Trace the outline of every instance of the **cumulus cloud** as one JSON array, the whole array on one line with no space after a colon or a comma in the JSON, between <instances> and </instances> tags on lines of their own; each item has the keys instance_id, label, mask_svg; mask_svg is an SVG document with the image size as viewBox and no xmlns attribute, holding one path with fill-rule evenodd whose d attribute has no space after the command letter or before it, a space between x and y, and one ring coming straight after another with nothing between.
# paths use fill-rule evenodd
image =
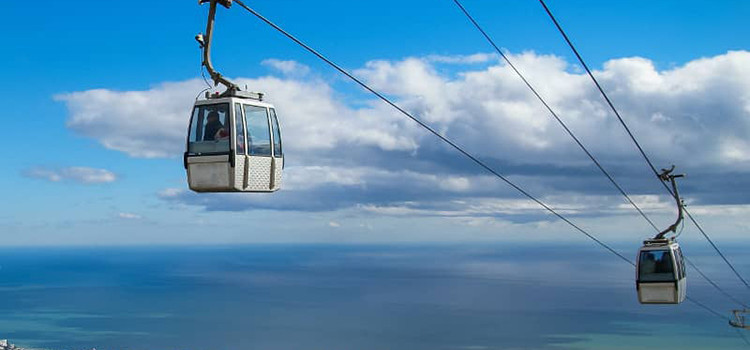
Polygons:
<instances>
[{"instance_id":1,"label":"cumulus cloud","mask_svg":"<svg viewBox=\"0 0 750 350\"><path fill-rule=\"evenodd\" d=\"M202 90L201 81L196 79L183 82L165 83L146 91L118 91L99 89L55 95L55 99L66 103L70 115L67 121L67 127L79 134L97 140L106 148L123 152L131 156L149 158L173 156L180 153L184 142L191 103L198 91Z\"/></svg>"},{"instance_id":2,"label":"cumulus cloud","mask_svg":"<svg viewBox=\"0 0 750 350\"><path fill-rule=\"evenodd\" d=\"M204 82L194 79L182 82L161 84L149 90L124 92L102 89L91 90L57 95L54 99L66 102L69 112L67 126L75 132L98 141L106 148L123 152L133 157L152 158L179 156L184 151L185 135L190 116L191 108L197 93L204 89ZM293 140L285 145L287 150L317 151L349 146L373 146L386 150L402 150L413 151L417 146L417 142L411 135L400 132L405 121L390 113L383 113L384 108L351 109L339 101L329 85L317 80L307 81L268 77L257 79L236 79L240 86L262 87L269 101L277 104L285 140Z\"/></svg>"},{"instance_id":3,"label":"cumulus cloud","mask_svg":"<svg viewBox=\"0 0 750 350\"><path fill-rule=\"evenodd\" d=\"M491 178L486 176L458 177L450 175L438 175L407 170L388 170L371 167L291 166L285 169L282 190L272 194L238 194L230 193L208 194L199 194L183 189L172 188L161 191L158 196L164 200L175 203L200 206L210 211L233 211L257 209L324 211L354 207L364 203L375 205L385 205L392 202L400 202L415 198L438 200L445 200L457 195L501 193L507 190Z\"/></svg>"},{"instance_id":4,"label":"cumulus cloud","mask_svg":"<svg viewBox=\"0 0 750 350\"><path fill-rule=\"evenodd\" d=\"M310 74L310 68L293 61L270 59L262 62L285 76L236 80L241 84L259 88L277 106L281 119L287 164L282 191L271 195L196 195L183 190L168 189L159 196L171 202L202 206L209 210L242 210L260 208L287 210L327 210L354 206L374 211L418 213L430 211L459 216L526 215L517 194L458 155L386 105L374 99L349 103L327 81ZM612 200L612 188L509 67L492 54L414 57L397 60L374 60L355 70L355 74L456 142L526 188L573 214L593 210L613 213L625 210L621 201ZM713 180L732 173L734 186L750 186L741 180L750 169L750 51L736 51L699 59L663 71L647 58L634 57L610 60L594 72L657 166L677 164L680 170L697 175L687 192L709 202L731 197L734 202L747 202L725 181ZM202 81L163 83L145 91L90 90L57 95L57 99L65 102L69 111L68 126L77 133L95 139L105 147L137 157L178 157L184 146L184 133L195 94L203 88ZM508 55L567 124L636 199L651 211L667 210L672 205L655 195L661 193L627 136L587 77L558 56L525 52ZM438 64L453 64L458 73L445 76ZM561 196L586 198L580 202L557 200Z\"/></svg>"},{"instance_id":5,"label":"cumulus cloud","mask_svg":"<svg viewBox=\"0 0 750 350\"><path fill-rule=\"evenodd\" d=\"M295 61L289 60L267 59L261 62L262 64L277 70L286 75L293 76L302 76L307 75L310 71L309 67L306 66Z\"/></svg>"},{"instance_id":6,"label":"cumulus cloud","mask_svg":"<svg viewBox=\"0 0 750 350\"><path fill-rule=\"evenodd\" d=\"M54 182L71 181L83 184L91 184L108 183L116 181L117 177L114 173L106 169L102 169L83 167L71 167L56 169L37 167L24 171L24 175L31 178L43 179Z\"/></svg>"},{"instance_id":7,"label":"cumulus cloud","mask_svg":"<svg viewBox=\"0 0 750 350\"><path fill-rule=\"evenodd\" d=\"M450 64L471 64L486 63L498 59L499 55L492 53L475 53L477 54L463 55L430 55L425 58L426 61L432 62Z\"/></svg>"},{"instance_id":8,"label":"cumulus cloud","mask_svg":"<svg viewBox=\"0 0 750 350\"><path fill-rule=\"evenodd\" d=\"M750 52L734 51L724 55L696 60L670 70L658 71L652 62L644 58L626 58L607 61L603 70L595 72L633 131L657 160L680 161L680 165L703 166L733 166L748 170L748 164L735 163L747 156L742 140L747 140L750 124L750 83ZM466 70L454 78L442 76L428 60L411 58L399 61L372 61L356 72L376 88L399 97L401 103L477 153L522 162L549 162L565 164L581 159L579 150L517 77L506 65L498 64L479 70ZM599 155L609 159L631 157L634 148L585 74L569 73L569 65L560 57L527 53L509 56L576 134Z\"/></svg>"}]
</instances>

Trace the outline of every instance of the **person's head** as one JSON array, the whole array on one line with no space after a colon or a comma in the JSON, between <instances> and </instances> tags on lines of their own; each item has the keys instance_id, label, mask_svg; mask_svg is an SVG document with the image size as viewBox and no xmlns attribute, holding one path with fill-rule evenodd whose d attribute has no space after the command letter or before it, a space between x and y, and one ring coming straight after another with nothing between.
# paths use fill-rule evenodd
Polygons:
<instances>
[{"instance_id":1,"label":"person's head","mask_svg":"<svg viewBox=\"0 0 750 350\"><path fill-rule=\"evenodd\" d=\"M214 123L219 121L219 116L218 112L214 111L212 111L208 113L207 117L207 121L210 123Z\"/></svg>"}]
</instances>

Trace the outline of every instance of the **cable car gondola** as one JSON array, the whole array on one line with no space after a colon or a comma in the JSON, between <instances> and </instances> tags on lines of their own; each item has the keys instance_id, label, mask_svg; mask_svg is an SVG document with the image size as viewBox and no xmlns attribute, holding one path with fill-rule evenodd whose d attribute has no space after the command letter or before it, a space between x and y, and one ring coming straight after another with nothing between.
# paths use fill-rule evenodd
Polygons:
<instances>
[{"instance_id":1,"label":"cable car gondola","mask_svg":"<svg viewBox=\"0 0 750 350\"><path fill-rule=\"evenodd\" d=\"M637 265L637 286L639 302L643 304L677 304L683 302L686 296L686 278L684 260L678 243L670 239L653 239L645 241L639 251Z\"/></svg>"},{"instance_id":2,"label":"cable car gondola","mask_svg":"<svg viewBox=\"0 0 750 350\"><path fill-rule=\"evenodd\" d=\"M198 3L210 2L209 15L205 38L202 34L195 36L203 50L203 63L216 85L221 84L227 88L224 93L206 94L204 99L195 102L189 125L187 141L183 161L187 174L189 189L198 192L273 192L280 188L284 161L282 149L280 127L274 106L263 101L263 94L243 91L236 85L214 70L210 58L210 49L217 2L228 9L231 5L232 0L202 0Z\"/></svg>"},{"instance_id":3,"label":"cable car gondola","mask_svg":"<svg viewBox=\"0 0 750 350\"><path fill-rule=\"evenodd\" d=\"M251 94L243 94L239 92L231 96L217 96L196 102L191 119L185 161L190 189L199 192L271 192L279 189L284 161L283 157L279 125L274 106L263 102L258 93L254 99Z\"/></svg>"},{"instance_id":4,"label":"cable car gondola","mask_svg":"<svg viewBox=\"0 0 750 350\"><path fill-rule=\"evenodd\" d=\"M680 304L686 297L686 272L684 258L678 243L673 239L676 237L664 238L667 233L674 232L683 219L683 204L678 192L675 179L685 175L672 175L675 166L668 170L664 169L659 178L663 181L671 181L674 195L678 208L678 217L675 223L651 239L643 241L643 245L639 250L636 265L636 286L639 302L643 304Z\"/></svg>"},{"instance_id":5,"label":"cable car gondola","mask_svg":"<svg viewBox=\"0 0 750 350\"><path fill-rule=\"evenodd\" d=\"M750 329L750 325L746 324L745 321L745 314L747 314L750 310L746 309L741 309L743 310L734 310L732 311L733 317L729 320L729 324L735 328Z\"/></svg>"}]
</instances>

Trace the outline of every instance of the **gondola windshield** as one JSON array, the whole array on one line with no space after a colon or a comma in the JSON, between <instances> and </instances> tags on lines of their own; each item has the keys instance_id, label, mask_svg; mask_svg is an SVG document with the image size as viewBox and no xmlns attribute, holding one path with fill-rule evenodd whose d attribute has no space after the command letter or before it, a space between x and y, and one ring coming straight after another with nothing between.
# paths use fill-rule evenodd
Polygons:
<instances>
[{"instance_id":1,"label":"gondola windshield","mask_svg":"<svg viewBox=\"0 0 750 350\"><path fill-rule=\"evenodd\" d=\"M230 121L228 110L229 106L227 103L204 105L195 106L190 125L190 132L188 140L188 153L193 155L202 154L215 154L228 153L230 149L229 131Z\"/></svg>"},{"instance_id":2,"label":"gondola windshield","mask_svg":"<svg viewBox=\"0 0 750 350\"><path fill-rule=\"evenodd\" d=\"M641 253L640 260L639 280L643 282L668 282L676 280L676 277L674 273L673 263L670 252L669 250L644 251Z\"/></svg>"}]
</instances>

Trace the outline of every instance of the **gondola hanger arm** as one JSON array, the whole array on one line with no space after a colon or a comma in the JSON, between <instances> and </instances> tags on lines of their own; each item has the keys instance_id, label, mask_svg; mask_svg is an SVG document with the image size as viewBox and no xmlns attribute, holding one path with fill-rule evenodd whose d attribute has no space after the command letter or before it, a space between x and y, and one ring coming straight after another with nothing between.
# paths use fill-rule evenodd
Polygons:
<instances>
[{"instance_id":1,"label":"gondola hanger arm","mask_svg":"<svg viewBox=\"0 0 750 350\"><path fill-rule=\"evenodd\" d=\"M224 77L218 72L215 70L211 61L211 47L213 35L213 30L215 19L217 4L219 4L226 8L230 8L233 0L199 0L199 4L209 3L210 5L206 30L205 34L198 34L195 38L199 43L203 51L203 63L216 86L220 84L224 85L227 89L224 94L231 95L240 90L239 86Z\"/></svg>"},{"instance_id":2,"label":"gondola hanger arm","mask_svg":"<svg viewBox=\"0 0 750 350\"><path fill-rule=\"evenodd\" d=\"M683 174L672 174L676 166L672 165L670 169L662 169L662 171L659 175L659 179L662 181L671 183L672 188L674 196L678 209L678 215L676 221L666 229L662 231L653 238L656 239L663 239L666 234L670 232L676 232L677 228L682 221L684 217L683 211L684 203L680 197L675 178L680 178L686 176Z\"/></svg>"}]
</instances>

